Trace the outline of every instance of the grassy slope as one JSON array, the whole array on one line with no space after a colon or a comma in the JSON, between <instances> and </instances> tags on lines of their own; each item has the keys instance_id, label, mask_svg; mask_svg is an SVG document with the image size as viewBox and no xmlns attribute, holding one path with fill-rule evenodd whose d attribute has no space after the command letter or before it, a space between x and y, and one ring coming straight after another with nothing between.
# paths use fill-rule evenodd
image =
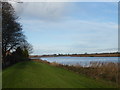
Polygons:
<instances>
[{"instance_id":1,"label":"grassy slope","mask_svg":"<svg viewBox=\"0 0 120 90\"><path fill-rule=\"evenodd\" d=\"M76 74L76 73L65 70L66 69L59 68L45 64L37 62L29 61L27 62L25 62L19 63L15 65L4 70L3 71L3 88L90 88L94 87L95 88L108 87L112 87L111 85L107 85L107 83L102 81L97 81L86 77L81 75Z\"/></svg>"}]
</instances>

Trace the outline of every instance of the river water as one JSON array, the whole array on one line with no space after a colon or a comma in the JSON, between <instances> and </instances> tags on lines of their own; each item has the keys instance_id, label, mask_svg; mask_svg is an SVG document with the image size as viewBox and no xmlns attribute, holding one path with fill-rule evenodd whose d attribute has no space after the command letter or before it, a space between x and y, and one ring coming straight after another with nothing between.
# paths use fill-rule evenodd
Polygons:
<instances>
[{"instance_id":1,"label":"river water","mask_svg":"<svg viewBox=\"0 0 120 90\"><path fill-rule=\"evenodd\" d=\"M88 66L91 62L95 62L106 63L107 62L118 63L118 57L73 57L65 56L61 56L59 57L41 57L43 58L37 57L37 59L39 59L46 60L50 62L54 62L59 63L65 65L77 65Z\"/></svg>"}]
</instances>

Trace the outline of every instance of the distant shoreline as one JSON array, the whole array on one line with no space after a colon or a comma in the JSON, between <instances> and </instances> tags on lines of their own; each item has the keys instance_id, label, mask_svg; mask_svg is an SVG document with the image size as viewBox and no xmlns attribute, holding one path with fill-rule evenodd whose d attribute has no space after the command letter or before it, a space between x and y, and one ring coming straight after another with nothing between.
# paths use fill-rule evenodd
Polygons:
<instances>
[{"instance_id":1,"label":"distant shoreline","mask_svg":"<svg viewBox=\"0 0 120 90\"><path fill-rule=\"evenodd\" d=\"M49 55L30 55L30 57L54 57L65 56L78 57L120 57L120 53L100 53L96 54L72 54L64 55L66 54L55 55L57 54Z\"/></svg>"}]
</instances>

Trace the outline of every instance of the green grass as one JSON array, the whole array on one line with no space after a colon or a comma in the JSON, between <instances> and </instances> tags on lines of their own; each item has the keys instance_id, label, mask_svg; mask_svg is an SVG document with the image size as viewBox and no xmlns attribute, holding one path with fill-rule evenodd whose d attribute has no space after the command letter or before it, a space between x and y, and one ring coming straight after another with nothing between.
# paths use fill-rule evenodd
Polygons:
<instances>
[{"instance_id":1,"label":"green grass","mask_svg":"<svg viewBox=\"0 0 120 90\"><path fill-rule=\"evenodd\" d=\"M82 75L77 74L73 72L66 70L65 69L52 66L43 63L30 61L28 61L24 62L18 63L4 70L3 71L2 75L3 79L2 84L3 88L107 88L114 87L114 85L113 84L109 84L105 81L100 81L89 78Z\"/></svg>"}]
</instances>

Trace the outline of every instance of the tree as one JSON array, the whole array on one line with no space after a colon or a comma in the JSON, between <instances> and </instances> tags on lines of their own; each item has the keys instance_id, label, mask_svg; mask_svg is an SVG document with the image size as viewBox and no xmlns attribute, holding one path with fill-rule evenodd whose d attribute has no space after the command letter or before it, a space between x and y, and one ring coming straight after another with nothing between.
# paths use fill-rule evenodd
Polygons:
<instances>
[{"instance_id":1,"label":"tree","mask_svg":"<svg viewBox=\"0 0 120 90\"><path fill-rule=\"evenodd\" d=\"M10 64L13 64L24 60L24 55L23 50L19 47L17 47L16 51L12 52L10 56L9 54L9 59L8 57ZM7 56L8 56L8 55L7 54Z\"/></svg>"},{"instance_id":2,"label":"tree","mask_svg":"<svg viewBox=\"0 0 120 90\"><path fill-rule=\"evenodd\" d=\"M27 49L24 49L23 51L23 55L26 59L27 58L29 57L29 53Z\"/></svg>"},{"instance_id":3,"label":"tree","mask_svg":"<svg viewBox=\"0 0 120 90\"><path fill-rule=\"evenodd\" d=\"M2 2L2 56L3 62L2 60L3 66L4 67L8 66L7 65L7 61L8 62L11 64L12 64L16 63L20 61L27 60L30 52L32 51L32 45L29 44L26 40L25 36L22 31L22 27L20 23L18 21L19 17L17 17L15 12L14 9L10 3L6 2Z\"/></svg>"},{"instance_id":4,"label":"tree","mask_svg":"<svg viewBox=\"0 0 120 90\"><path fill-rule=\"evenodd\" d=\"M19 47L18 47L15 52L19 55L17 56L23 56L23 50Z\"/></svg>"},{"instance_id":5,"label":"tree","mask_svg":"<svg viewBox=\"0 0 120 90\"><path fill-rule=\"evenodd\" d=\"M23 50L27 50L28 54L34 53L33 52L33 48L31 44L26 41L24 42L22 42L20 46Z\"/></svg>"},{"instance_id":6,"label":"tree","mask_svg":"<svg viewBox=\"0 0 120 90\"><path fill-rule=\"evenodd\" d=\"M18 21L18 18L15 13L14 9L11 4L10 4L7 2L2 2L2 48L3 60L5 56L6 58L6 52L13 50L20 46L21 42L25 42L26 40L25 41L25 36L24 36L22 31L22 27Z\"/></svg>"}]
</instances>

